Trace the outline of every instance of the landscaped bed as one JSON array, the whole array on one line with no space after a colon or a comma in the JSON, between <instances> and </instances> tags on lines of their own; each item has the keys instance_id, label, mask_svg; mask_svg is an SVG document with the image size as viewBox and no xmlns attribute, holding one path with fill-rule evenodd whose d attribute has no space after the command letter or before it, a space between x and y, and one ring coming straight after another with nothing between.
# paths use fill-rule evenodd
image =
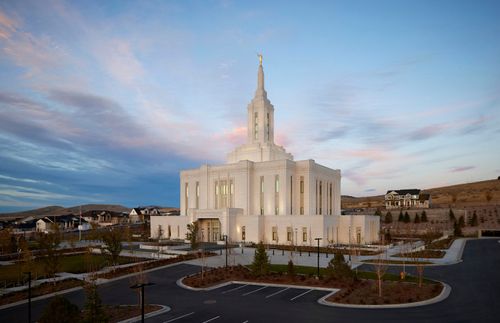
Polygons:
<instances>
[{"instance_id":1,"label":"landscaped bed","mask_svg":"<svg viewBox=\"0 0 500 323\"><path fill-rule=\"evenodd\" d=\"M398 265L402 264L411 265L427 265L432 264L432 262L426 261L411 261L395 260L381 259L383 260L375 259L368 259L360 261L363 263L374 264L375 264L379 262L386 264L391 264Z\"/></svg>"},{"instance_id":2,"label":"landscaped bed","mask_svg":"<svg viewBox=\"0 0 500 323\"><path fill-rule=\"evenodd\" d=\"M290 285L333 288L341 290L329 297L327 301L346 304L369 305L396 304L416 302L436 297L441 293L443 286L437 282L425 280L420 288L416 282L417 278L408 276L404 281L399 281L398 276L385 274L382 283L382 297L378 296L377 280L375 274L370 272L358 272L358 278L352 281L346 280L340 280L321 278L317 279L312 273L317 269L313 267L294 267L297 274L291 275L284 272L273 272L273 270L282 269L287 266L277 265L272 265L270 274L257 277L253 275L248 268L241 266L212 269L203 273L203 279L201 273L185 277L182 282L188 286L196 288L204 288L230 281L241 281ZM320 276L326 271L322 270Z\"/></svg>"},{"instance_id":3,"label":"landscaped bed","mask_svg":"<svg viewBox=\"0 0 500 323\"><path fill-rule=\"evenodd\" d=\"M409 253L405 254L401 253L394 255L391 257L396 257L417 258L442 258L445 256L446 252L441 250L431 250L425 249L427 250L423 250Z\"/></svg>"},{"instance_id":4,"label":"landscaped bed","mask_svg":"<svg viewBox=\"0 0 500 323\"><path fill-rule=\"evenodd\" d=\"M46 282L37 286L32 287L32 298L39 296L71 288L83 286L83 282L80 280L71 278L60 281L52 282ZM24 290L22 291L14 292L4 295L0 296L0 305L8 304L22 300L28 298L28 290Z\"/></svg>"},{"instance_id":5,"label":"landscaped bed","mask_svg":"<svg viewBox=\"0 0 500 323\"><path fill-rule=\"evenodd\" d=\"M351 248L340 248L320 247L319 250L320 253L324 253L333 254L339 252L342 254L346 255L350 254L354 254L362 256L371 255L376 255L382 252L378 250L370 250ZM277 251L290 251L306 253L312 253L316 254L318 252L318 248L314 246L304 246L282 245L266 245L266 249L271 250L273 249Z\"/></svg>"},{"instance_id":6,"label":"landscaped bed","mask_svg":"<svg viewBox=\"0 0 500 323\"><path fill-rule=\"evenodd\" d=\"M137 305L122 305L120 306L105 306L104 310L109 319L110 323L118 322L135 317L140 316L141 314L141 307ZM145 314L155 311L161 310L161 306L157 305L145 305L144 310Z\"/></svg>"},{"instance_id":7,"label":"landscaped bed","mask_svg":"<svg viewBox=\"0 0 500 323\"><path fill-rule=\"evenodd\" d=\"M426 247L426 249L449 249L449 248L455 239L455 237L450 237L445 239L444 239L433 242Z\"/></svg>"}]
</instances>

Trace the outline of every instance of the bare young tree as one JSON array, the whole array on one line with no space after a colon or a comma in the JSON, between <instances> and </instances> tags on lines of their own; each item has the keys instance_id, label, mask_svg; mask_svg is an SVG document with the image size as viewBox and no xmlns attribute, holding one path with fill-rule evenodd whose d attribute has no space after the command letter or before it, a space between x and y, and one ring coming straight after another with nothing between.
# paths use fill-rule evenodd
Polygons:
<instances>
[{"instance_id":1,"label":"bare young tree","mask_svg":"<svg viewBox=\"0 0 500 323\"><path fill-rule=\"evenodd\" d=\"M102 254L106 256L110 261L113 266L117 265L119 256L122 250L122 244L123 236L121 231L117 229L110 229L112 230L107 230L102 234L102 238L104 245L101 246L101 250Z\"/></svg>"},{"instance_id":2,"label":"bare young tree","mask_svg":"<svg viewBox=\"0 0 500 323\"><path fill-rule=\"evenodd\" d=\"M383 277L385 274L388 268L387 259L387 252L386 248L383 252L378 254L375 262L374 265L375 272L377 277L378 295L380 298L383 296L383 292L382 288L383 284Z\"/></svg>"}]
</instances>

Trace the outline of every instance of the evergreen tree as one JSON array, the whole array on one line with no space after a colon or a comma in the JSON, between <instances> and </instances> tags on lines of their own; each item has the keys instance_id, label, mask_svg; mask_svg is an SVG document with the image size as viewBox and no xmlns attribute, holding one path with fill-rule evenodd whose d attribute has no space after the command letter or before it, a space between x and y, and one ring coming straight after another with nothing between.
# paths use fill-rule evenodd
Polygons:
<instances>
[{"instance_id":1,"label":"evergreen tree","mask_svg":"<svg viewBox=\"0 0 500 323\"><path fill-rule=\"evenodd\" d=\"M421 222L428 222L427 216L426 213L425 209L422 213L421 220Z\"/></svg>"},{"instance_id":2,"label":"evergreen tree","mask_svg":"<svg viewBox=\"0 0 500 323\"><path fill-rule=\"evenodd\" d=\"M40 319L39 320L40 323L55 323L53 322L62 323L69 323L78 322L80 318L80 311L77 305L73 304L65 298L61 296L57 295L52 300L49 304L44 310Z\"/></svg>"},{"instance_id":3,"label":"evergreen tree","mask_svg":"<svg viewBox=\"0 0 500 323\"><path fill-rule=\"evenodd\" d=\"M295 276L295 269L294 264L292 260L289 260L287 268L287 272L288 276L292 277L293 279Z\"/></svg>"},{"instance_id":4,"label":"evergreen tree","mask_svg":"<svg viewBox=\"0 0 500 323\"><path fill-rule=\"evenodd\" d=\"M251 269L252 273L256 276L260 276L268 274L270 265L268 256L267 255L264 246L262 242L259 242L254 257L254 259L251 265Z\"/></svg>"},{"instance_id":5,"label":"evergreen tree","mask_svg":"<svg viewBox=\"0 0 500 323\"><path fill-rule=\"evenodd\" d=\"M198 221L195 221L195 222L187 224L187 231L188 229L187 237L190 241L192 251L193 250L197 249L199 242L198 243L198 238L199 226Z\"/></svg>"},{"instance_id":6,"label":"evergreen tree","mask_svg":"<svg viewBox=\"0 0 500 323\"><path fill-rule=\"evenodd\" d=\"M421 221L418 211L415 215L414 222L415 223L417 224L421 222Z\"/></svg>"},{"instance_id":7,"label":"evergreen tree","mask_svg":"<svg viewBox=\"0 0 500 323\"><path fill-rule=\"evenodd\" d=\"M392 215L390 211L388 211L385 216L385 223L392 223L393 221Z\"/></svg>"},{"instance_id":8,"label":"evergreen tree","mask_svg":"<svg viewBox=\"0 0 500 323\"><path fill-rule=\"evenodd\" d=\"M409 223L411 220L409 215L407 211L406 211L404 215L404 223Z\"/></svg>"},{"instance_id":9,"label":"evergreen tree","mask_svg":"<svg viewBox=\"0 0 500 323\"><path fill-rule=\"evenodd\" d=\"M85 286L86 302L84 306L83 317L82 323L93 323L108 322L109 319L104 311L101 299L97 291L97 286L93 280Z\"/></svg>"},{"instance_id":10,"label":"evergreen tree","mask_svg":"<svg viewBox=\"0 0 500 323\"><path fill-rule=\"evenodd\" d=\"M471 226L478 226L478 218L476 212L477 211L474 211L473 216L471 222Z\"/></svg>"},{"instance_id":11,"label":"evergreen tree","mask_svg":"<svg viewBox=\"0 0 500 323\"><path fill-rule=\"evenodd\" d=\"M345 260L344 257L340 251L337 251L334 256L334 257L329 263L326 269L326 278L330 280L331 279L347 281L351 281L352 282L355 278L355 274Z\"/></svg>"},{"instance_id":12,"label":"evergreen tree","mask_svg":"<svg viewBox=\"0 0 500 323\"><path fill-rule=\"evenodd\" d=\"M456 222L456 219L454 213L452 209L450 209L449 212L449 220L452 222Z\"/></svg>"},{"instance_id":13,"label":"evergreen tree","mask_svg":"<svg viewBox=\"0 0 500 323\"><path fill-rule=\"evenodd\" d=\"M380 209L378 208L377 208L374 214L374 215L379 216L383 215L382 214Z\"/></svg>"},{"instance_id":14,"label":"evergreen tree","mask_svg":"<svg viewBox=\"0 0 500 323\"><path fill-rule=\"evenodd\" d=\"M460 227L461 228L465 227L465 223L464 216L460 216L458 223L458 224Z\"/></svg>"},{"instance_id":15,"label":"evergreen tree","mask_svg":"<svg viewBox=\"0 0 500 323\"><path fill-rule=\"evenodd\" d=\"M402 212L400 209L399 217L398 218L398 222L403 222L404 221L404 217Z\"/></svg>"},{"instance_id":16,"label":"evergreen tree","mask_svg":"<svg viewBox=\"0 0 500 323\"><path fill-rule=\"evenodd\" d=\"M460 225L457 223L455 223L454 226L454 235L457 236L463 236L463 235Z\"/></svg>"}]
</instances>

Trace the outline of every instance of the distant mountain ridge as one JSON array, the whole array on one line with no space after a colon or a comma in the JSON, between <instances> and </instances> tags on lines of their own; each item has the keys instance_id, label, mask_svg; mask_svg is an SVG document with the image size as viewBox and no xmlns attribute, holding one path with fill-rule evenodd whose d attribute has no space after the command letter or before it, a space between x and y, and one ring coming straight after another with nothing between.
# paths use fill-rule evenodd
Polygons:
<instances>
[{"instance_id":1,"label":"distant mountain ridge","mask_svg":"<svg viewBox=\"0 0 500 323\"><path fill-rule=\"evenodd\" d=\"M70 213L77 214L79 213L81 208L82 213L93 210L99 210L117 212L125 212L129 213L132 209L121 205L95 204L86 204L79 206L74 206L66 208L61 206L49 206L41 208L30 210L17 212L7 213L0 213L0 217L4 219L9 218L11 219L16 218L21 218L29 216L39 217L43 217L49 215L61 215Z\"/></svg>"}]
</instances>

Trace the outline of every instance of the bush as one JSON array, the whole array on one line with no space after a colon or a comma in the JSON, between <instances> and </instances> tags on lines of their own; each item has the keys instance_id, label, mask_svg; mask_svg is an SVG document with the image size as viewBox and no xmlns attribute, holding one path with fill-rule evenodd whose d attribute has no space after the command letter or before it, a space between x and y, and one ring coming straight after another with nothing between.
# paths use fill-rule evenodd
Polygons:
<instances>
[{"instance_id":1,"label":"bush","mask_svg":"<svg viewBox=\"0 0 500 323\"><path fill-rule=\"evenodd\" d=\"M393 221L392 215L390 211L388 211L385 216L385 223L392 223Z\"/></svg>"},{"instance_id":2,"label":"bush","mask_svg":"<svg viewBox=\"0 0 500 323\"><path fill-rule=\"evenodd\" d=\"M288 265L287 272L288 276L293 277L295 276L295 271L294 264L292 260L289 260Z\"/></svg>"},{"instance_id":3,"label":"bush","mask_svg":"<svg viewBox=\"0 0 500 323\"><path fill-rule=\"evenodd\" d=\"M79 307L73 304L65 298L61 296L55 296L46 308L45 308L39 321L41 323L51 323L55 322L60 323L69 323L78 322L80 317L80 312Z\"/></svg>"},{"instance_id":4,"label":"bush","mask_svg":"<svg viewBox=\"0 0 500 323\"><path fill-rule=\"evenodd\" d=\"M336 252L334 258L330 260L326 270L326 278L329 280L333 279L338 280L351 282L354 281L355 275L351 268L345 261L344 256L340 252Z\"/></svg>"}]
</instances>

